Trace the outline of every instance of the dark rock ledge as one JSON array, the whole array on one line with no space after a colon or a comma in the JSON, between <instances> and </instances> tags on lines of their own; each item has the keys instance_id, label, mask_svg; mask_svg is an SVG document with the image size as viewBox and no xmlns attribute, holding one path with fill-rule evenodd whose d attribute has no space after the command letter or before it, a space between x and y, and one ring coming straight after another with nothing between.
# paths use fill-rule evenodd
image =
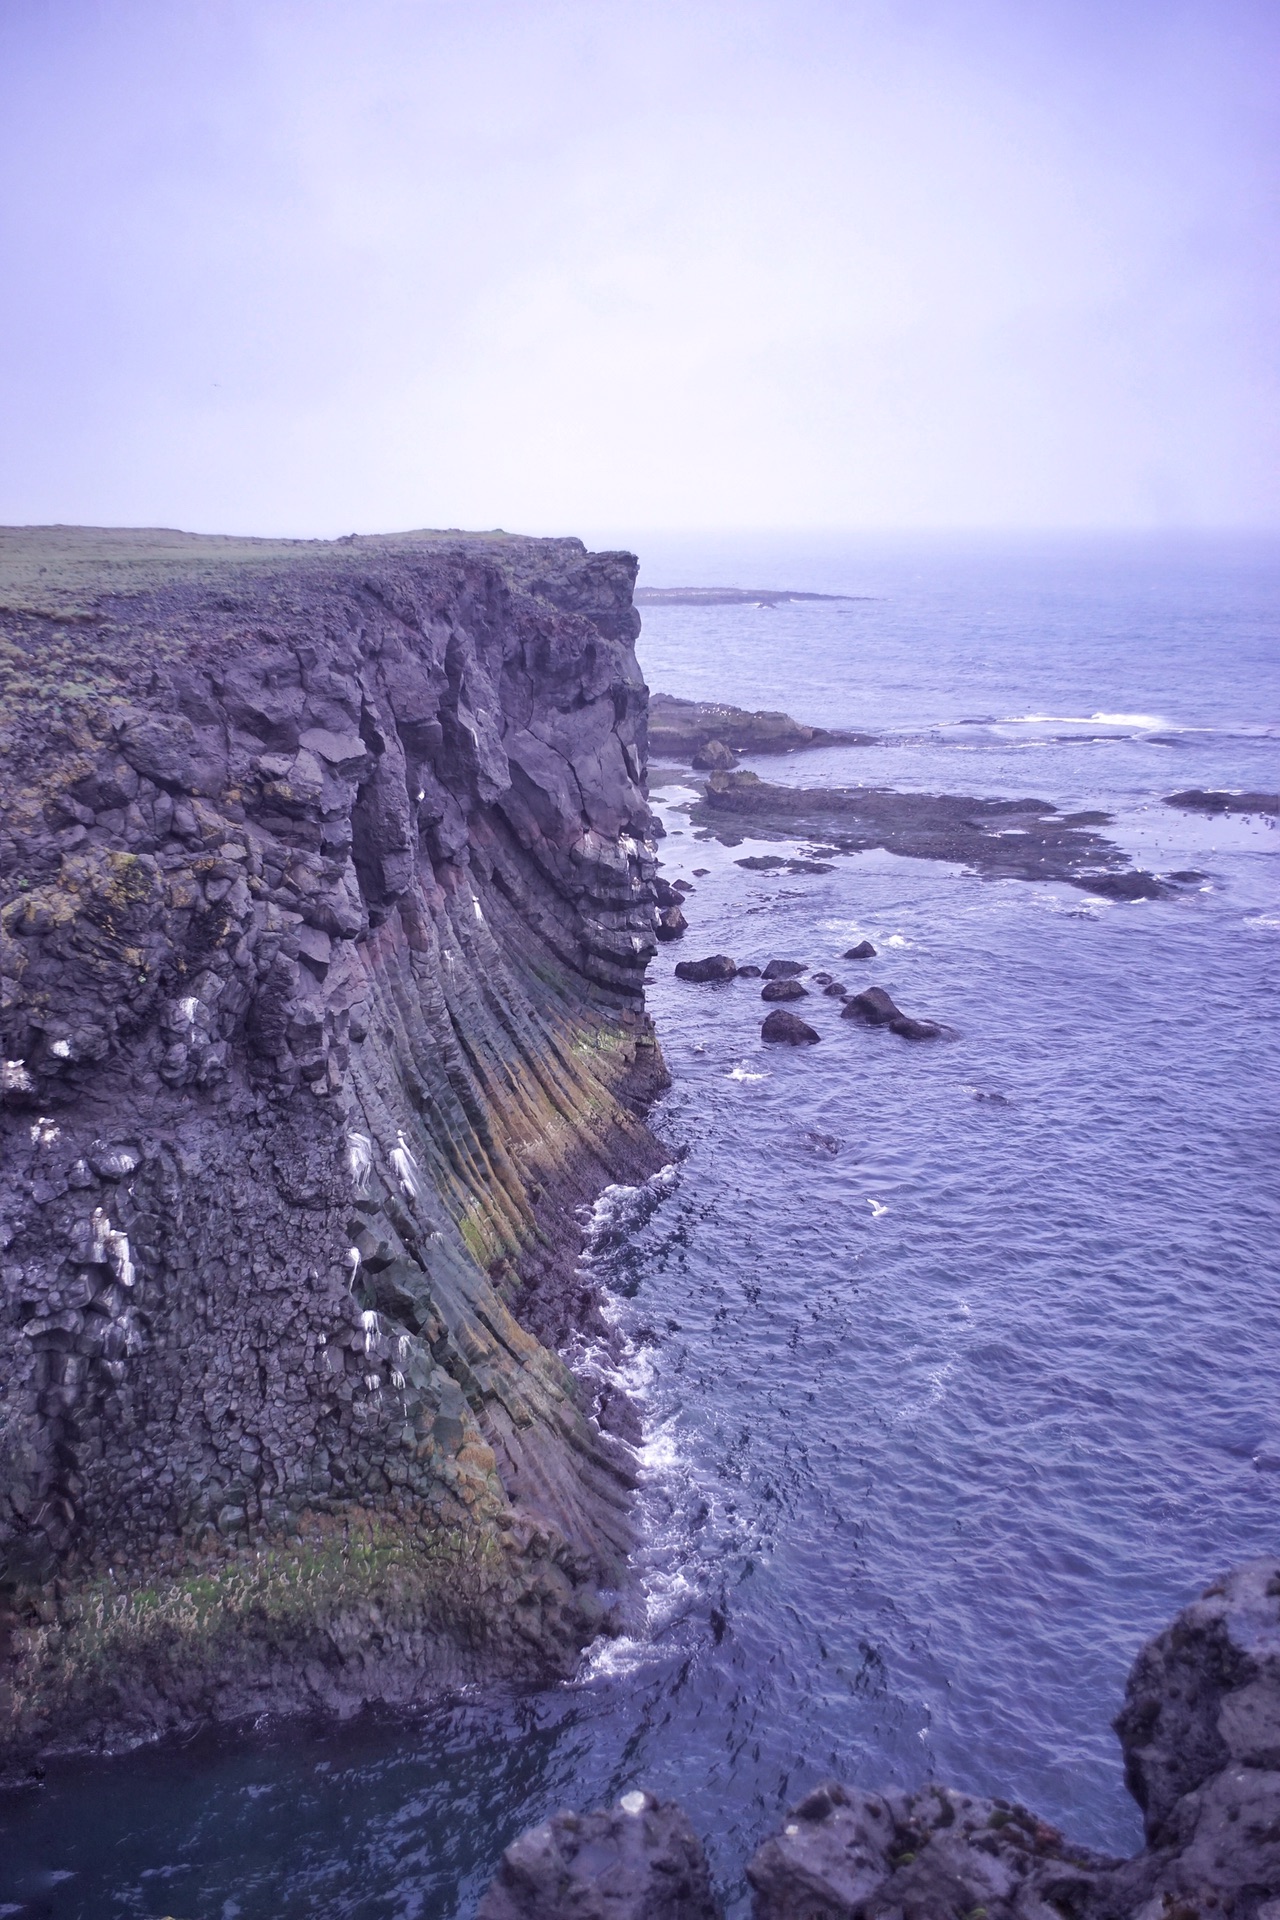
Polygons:
<instances>
[{"instance_id":1,"label":"dark rock ledge","mask_svg":"<svg viewBox=\"0 0 1280 1920\"><path fill-rule=\"evenodd\" d=\"M1125 1752L1127 1781L1145 1815L1147 1845L1130 1861L1091 1853L1021 1806L930 1785L914 1793L865 1791L830 1782L805 1795L747 1865L754 1920L1280 1920L1280 1561L1266 1558L1215 1582L1138 1654L1116 1724ZM635 1788L607 1812L561 1815L513 1843L479 1909L478 1920L704 1920L717 1913L702 1848L679 1807Z\"/></svg>"},{"instance_id":2,"label":"dark rock ledge","mask_svg":"<svg viewBox=\"0 0 1280 1920\"><path fill-rule=\"evenodd\" d=\"M1107 821L1105 814L1060 814L1052 803L1041 799L995 800L971 796L923 794L871 787L810 789L773 785L749 771L712 772L706 777L701 798L687 809L694 824L726 846L738 846L744 838L813 839L829 842L831 852L856 852L878 847L900 855L961 863L985 877L1065 882L1096 894L1130 900L1167 897L1177 890L1166 879L1132 867L1128 856L1093 829ZM783 866L780 857L754 856L747 863L759 869Z\"/></svg>"},{"instance_id":3,"label":"dark rock ledge","mask_svg":"<svg viewBox=\"0 0 1280 1920\"><path fill-rule=\"evenodd\" d=\"M810 747L875 744L876 735L831 731L799 722L786 714L770 710L745 710L729 704L693 701L655 692L650 701L650 747L654 756L694 765L733 766L733 755L745 753L780 754ZM723 754L705 759L707 749L719 746Z\"/></svg>"},{"instance_id":4,"label":"dark rock ledge","mask_svg":"<svg viewBox=\"0 0 1280 1920\"><path fill-rule=\"evenodd\" d=\"M40 1752L124 1744L211 1717L412 1702L481 1673L562 1674L602 1626L625 1565L632 1457L600 1428L555 1348L597 1312L576 1271L578 1208L609 1180L644 1179L663 1159L640 1117L665 1075L643 1004L643 971L656 946L652 820L645 800L646 694L634 655L633 559L564 542L427 534L329 543L232 541L159 533L34 528L0 533L0 1759L13 1777Z\"/></svg>"}]
</instances>

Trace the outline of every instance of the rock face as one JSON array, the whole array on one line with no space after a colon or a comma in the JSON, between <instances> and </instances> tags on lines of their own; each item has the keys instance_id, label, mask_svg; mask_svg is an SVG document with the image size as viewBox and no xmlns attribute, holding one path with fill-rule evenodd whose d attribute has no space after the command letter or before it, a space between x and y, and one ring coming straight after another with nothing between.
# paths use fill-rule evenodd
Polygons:
<instances>
[{"instance_id":1,"label":"rock face","mask_svg":"<svg viewBox=\"0 0 1280 1920\"><path fill-rule=\"evenodd\" d=\"M504 1853L499 1871L477 1910L477 1920L717 1920L721 1910L712 1894L708 1864L701 1844L680 1807L638 1790L623 1795L615 1808L586 1814L562 1813L516 1840Z\"/></svg>"},{"instance_id":2,"label":"rock face","mask_svg":"<svg viewBox=\"0 0 1280 1920\"><path fill-rule=\"evenodd\" d=\"M1130 1675L1124 1705L1115 1723L1125 1751L1127 1785L1143 1810L1151 1857L1157 1865L1151 1890L1202 1899L1216 1893L1221 1911L1233 1912L1228 1901L1253 1885L1269 1895L1280 1894L1280 1560L1268 1558L1247 1564L1213 1585L1142 1651Z\"/></svg>"},{"instance_id":3,"label":"rock face","mask_svg":"<svg viewBox=\"0 0 1280 1920\"><path fill-rule=\"evenodd\" d=\"M1023 1807L930 1785L915 1792L872 1792L827 1782L801 1799L748 1863L753 1920L1126 1920L1280 1920L1280 1559L1266 1558L1215 1582L1137 1657L1116 1726L1125 1749L1127 1781L1146 1815L1148 1845L1127 1862L1091 1853ZM659 1912L673 1920L704 1920L703 1885L663 1906L627 1904L634 1888L651 1886L673 1851L684 1861L691 1835L677 1848L663 1825L614 1838L621 1816L610 1812L577 1820L565 1815L513 1845L480 1912L482 1920ZM572 1857L564 1867L556 1828L571 1821ZM674 1890L682 1879L673 1871L663 1883ZM625 1873L616 1863L629 1841Z\"/></svg>"},{"instance_id":4,"label":"rock face","mask_svg":"<svg viewBox=\"0 0 1280 1920\"><path fill-rule=\"evenodd\" d=\"M0 842L3 1081L0 1146L0 1748L118 1740L210 1714L406 1699L478 1670L563 1670L602 1621L595 1588L618 1581L628 1539L629 1455L601 1433L554 1347L594 1309L574 1276L575 1207L608 1179L645 1178L662 1156L637 1116L664 1078L643 1005L643 969L655 949L654 867L644 795L646 692L634 657L633 559L568 542L421 535L319 544L53 530L0 535Z\"/></svg>"}]
</instances>

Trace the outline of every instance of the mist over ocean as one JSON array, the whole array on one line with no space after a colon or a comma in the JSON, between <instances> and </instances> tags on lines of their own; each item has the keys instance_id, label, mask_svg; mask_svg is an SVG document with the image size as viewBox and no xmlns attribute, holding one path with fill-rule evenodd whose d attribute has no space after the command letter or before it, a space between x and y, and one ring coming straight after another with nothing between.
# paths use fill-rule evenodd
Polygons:
<instances>
[{"instance_id":1,"label":"mist over ocean","mask_svg":"<svg viewBox=\"0 0 1280 1920\"><path fill-rule=\"evenodd\" d=\"M653 1122L672 1152L668 1173L597 1203L591 1256L630 1344L626 1374L648 1417L639 1565L648 1617L556 1691L468 1698L411 1723L368 1718L344 1729L275 1728L122 1759L55 1766L41 1795L0 1802L0 1914L395 1920L469 1912L508 1839L562 1805L593 1806L637 1784L682 1800L733 1897L741 1863L790 1799L831 1773L865 1786L926 1780L1022 1799L1090 1845L1125 1852L1140 1842L1110 1725L1134 1651L1218 1570L1280 1544L1280 1199L1280 901L1275 820L1202 817L1163 805L1180 788L1280 789L1280 543L1167 535L1138 538L651 540L641 584L791 587L862 597L788 607L650 608L638 651L651 687L877 733L880 744L749 763L767 779L1043 799L1114 816L1105 832L1150 870L1201 874L1168 900L1120 903L1066 885L983 880L953 866L878 853L836 858L825 875L759 874L735 863L767 848L696 838L678 779L658 789L665 877L692 879L688 936L653 963L651 1002L674 1081ZM759 985L690 986L673 980L675 959L718 951L760 964L777 955L890 991L907 1011L957 1028L956 1042L917 1047L856 1025L816 992L803 1006L822 1043L796 1052L761 1045ZM864 937L880 952L855 970L838 956Z\"/></svg>"}]
</instances>

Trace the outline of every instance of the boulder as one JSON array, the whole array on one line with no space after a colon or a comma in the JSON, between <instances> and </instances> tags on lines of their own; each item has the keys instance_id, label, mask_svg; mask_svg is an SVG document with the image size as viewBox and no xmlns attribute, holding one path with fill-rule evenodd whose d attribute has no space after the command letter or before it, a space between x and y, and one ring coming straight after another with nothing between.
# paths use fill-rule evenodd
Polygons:
<instances>
[{"instance_id":1,"label":"boulder","mask_svg":"<svg viewBox=\"0 0 1280 1920\"><path fill-rule=\"evenodd\" d=\"M1280 1769L1280 1558L1247 1563L1229 1576L1214 1582L1138 1655L1127 1684L1125 1702L1114 1723L1125 1753L1126 1783L1143 1811L1149 1840L1157 1845L1172 1834L1180 1801L1204 1786L1211 1776L1226 1768Z\"/></svg>"},{"instance_id":2,"label":"boulder","mask_svg":"<svg viewBox=\"0 0 1280 1920\"><path fill-rule=\"evenodd\" d=\"M655 930L658 940L665 943L681 938L689 927L686 919L678 904L658 910L655 923Z\"/></svg>"},{"instance_id":3,"label":"boulder","mask_svg":"<svg viewBox=\"0 0 1280 1920\"><path fill-rule=\"evenodd\" d=\"M771 1042L780 1042L791 1045L804 1045L818 1042L820 1035L799 1017L776 1007L767 1016L762 1025L762 1039Z\"/></svg>"},{"instance_id":4,"label":"boulder","mask_svg":"<svg viewBox=\"0 0 1280 1920\"><path fill-rule=\"evenodd\" d=\"M847 960L861 960L876 957L878 951L868 940L863 940L845 952L842 957Z\"/></svg>"},{"instance_id":5,"label":"boulder","mask_svg":"<svg viewBox=\"0 0 1280 1920\"><path fill-rule=\"evenodd\" d=\"M918 1020L904 1015L889 1022L890 1031L901 1037L915 1041L931 1039L942 1037L943 1029L938 1023Z\"/></svg>"},{"instance_id":6,"label":"boulder","mask_svg":"<svg viewBox=\"0 0 1280 1920\"><path fill-rule=\"evenodd\" d=\"M873 987L849 998L842 1011L843 1017L859 1019L870 1025L887 1026L906 1017L883 988Z\"/></svg>"},{"instance_id":7,"label":"boulder","mask_svg":"<svg viewBox=\"0 0 1280 1920\"><path fill-rule=\"evenodd\" d=\"M565 1811L519 1837L504 1852L497 1874L478 1906L476 1920L719 1920L720 1908L714 1897L705 1853L685 1814L675 1804L638 1790L623 1794L615 1807L580 1815Z\"/></svg>"},{"instance_id":8,"label":"boulder","mask_svg":"<svg viewBox=\"0 0 1280 1920\"><path fill-rule=\"evenodd\" d=\"M913 1794L864 1792L831 1782L813 1791L789 1811L782 1832L765 1841L746 1869L754 1893L753 1920L950 1920L950 1916L999 1915L1002 1920L1048 1920L1053 1914L1089 1912L1090 1896L1116 1863L1068 1845L1058 1831L1021 1808L932 1786Z\"/></svg>"},{"instance_id":9,"label":"boulder","mask_svg":"<svg viewBox=\"0 0 1280 1920\"><path fill-rule=\"evenodd\" d=\"M709 771L728 771L736 766L736 758L733 750L718 739L711 739L693 752L691 763L694 769Z\"/></svg>"},{"instance_id":10,"label":"boulder","mask_svg":"<svg viewBox=\"0 0 1280 1920\"><path fill-rule=\"evenodd\" d=\"M844 999L849 999L849 990L844 983L834 980L824 987L824 994L829 997Z\"/></svg>"},{"instance_id":11,"label":"boulder","mask_svg":"<svg viewBox=\"0 0 1280 1920\"><path fill-rule=\"evenodd\" d=\"M737 978L762 978L762 970L757 966L748 964L738 967L737 972Z\"/></svg>"},{"instance_id":12,"label":"boulder","mask_svg":"<svg viewBox=\"0 0 1280 1920\"><path fill-rule=\"evenodd\" d=\"M676 963L675 976L683 980L699 983L732 979L737 973L736 963L728 955L716 954L699 960Z\"/></svg>"},{"instance_id":13,"label":"boulder","mask_svg":"<svg viewBox=\"0 0 1280 1920\"><path fill-rule=\"evenodd\" d=\"M806 964L791 960L773 959L764 967L764 978L771 980L796 977L808 971Z\"/></svg>"},{"instance_id":14,"label":"boulder","mask_svg":"<svg viewBox=\"0 0 1280 1920\"><path fill-rule=\"evenodd\" d=\"M762 991L761 999L771 1002L786 1001L808 996L808 991L799 980L792 978L769 980Z\"/></svg>"}]
</instances>

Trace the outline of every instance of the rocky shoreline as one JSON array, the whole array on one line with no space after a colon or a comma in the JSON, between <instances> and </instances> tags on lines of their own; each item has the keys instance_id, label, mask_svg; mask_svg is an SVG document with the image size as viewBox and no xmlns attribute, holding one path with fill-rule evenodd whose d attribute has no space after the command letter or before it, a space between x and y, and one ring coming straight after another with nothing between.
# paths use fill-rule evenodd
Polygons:
<instances>
[{"instance_id":1,"label":"rocky shoreline","mask_svg":"<svg viewBox=\"0 0 1280 1920\"><path fill-rule=\"evenodd\" d=\"M0 962L3 966L0 1253L0 1754L9 1779L49 1752L116 1748L213 1718L418 1702L463 1679L567 1673L625 1589L633 1466L553 1349L595 1311L576 1269L580 1206L610 1180L643 1180L664 1158L641 1116L666 1077L643 1002L643 971L654 949L653 824L644 795L646 692L635 658L634 559L563 541L423 535L329 543L229 541L173 534L37 528L0 534Z\"/></svg>"},{"instance_id":2,"label":"rocky shoreline","mask_svg":"<svg viewBox=\"0 0 1280 1920\"><path fill-rule=\"evenodd\" d=\"M876 1792L828 1781L805 1795L746 1864L754 1920L1280 1920L1280 1562L1265 1558L1216 1581L1138 1654L1115 1725L1124 1749L1127 1784L1143 1810L1147 1845L1129 1861L1107 1858L1084 1848L1024 1807L931 1784L915 1792ZM702 1844L678 1806L636 1786L608 1810L560 1814L511 1844L478 1911L478 1920L716 1920L721 1913Z\"/></svg>"}]
</instances>

